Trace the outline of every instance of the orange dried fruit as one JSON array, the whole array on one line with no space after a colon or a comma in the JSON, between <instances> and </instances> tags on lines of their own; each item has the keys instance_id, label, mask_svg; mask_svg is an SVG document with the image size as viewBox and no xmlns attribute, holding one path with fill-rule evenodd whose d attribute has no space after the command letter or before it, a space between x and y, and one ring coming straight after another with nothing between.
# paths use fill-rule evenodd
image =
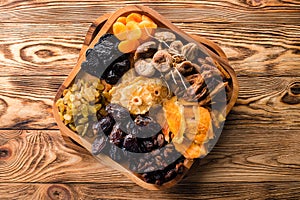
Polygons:
<instances>
[{"instance_id":1,"label":"orange dried fruit","mask_svg":"<svg viewBox=\"0 0 300 200\"><path fill-rule=\"evenodd\" d=\"M140 22L142 21L142 17L141 14L137 13L132 13L128 15L126 19L126 23L131 22L129 21L134 21L139 23Z\"/></svg>"},{"instance_id":2,"label":"orange dried fruit","mask_svg":"<svg viewBox=\"0 0 300 200\"><path fill-rule=\"evenodd\" d=\"M173 136L172 141L177 143L181 143L183 139L183 134L186 126L183 114L184 108L183 106L178 103L176 95L169 100L165 101L163 104L163 108L165 115L169 128L169 130L173 133L174 137Z\"/></svg>"},{"instance_id":3,"label":"orange dried fruit","mask_svg":"<svg viewBox=\"0 0 300 200\"><path fill-rule=\"evenodd\" d=\"M125 25L123 23L119 22L115 22L113 25L113 34L120 40L125 40L127 37L126 30L127 30Z\"/></svg>"},{"instance_id":4,"label":"orange dried fruit","mask_svg":"<svg viewBox=\"0 0 300 200\"><path fill-rule=\"evenodd\" d=\"M126 17L119 17L117 20L117 22L120 22L124 24L125 26L126 24Z\"/></svg>"},{"instance_id":5,"label":"orange dried fruit","mask_svg":"<svg viewBox=\"0 0 300 200\"><path fill-rule=\"evenodd\" d=\"M121 52L126 53L132 52L132 51L136 50L136 49L139 45L140 44L138 40L125 40L123 41L122 41L119 43L118 48Z\"/></svg>"},{"instance_id":6,"label":"orange dried fruit","mask_svg":"<svg viewBox=\"0 0 300 200\"><path fill-rule=\"evenodd\" d=\"M189 159L193 159L201 157L202 155L206 155L207 153L207 151L204 145L200 145L195 143L193 143L188 147L190 148L187 148L183 154L185 158Z\"/></svg>"},{"instance_id":7,"label":"orange dried fruit","mask_svg":"<svg viewBox=\"0 0 300 200\"><path fill-rule=\"evenodd\" d=\"M136 40L140 39L140 38L142 34L142 32L138 25L139 24L133 21L131 21L126 24L127 35L127 39L130 40Z\"/></svg>"},{"instance_id":8,"label":"orange dried fruit","mask_svg":"<svg viewBox=\"0 0 300 200\"><path fill-rule=\"evenodd\" d=\"M212 130L212 121L211 116L209 110L203 107L198 107L199 118L197 130L197 134L194 141L199 144L206 142L207 139L210 139L214 136L210 135L213 133Z\"/></svg>"},{"instance_id":9,"label":"orange dried fruit","mask_svg":"<svg viewBox=\"0 0 300 200\"><path fill-rule=\"evenodd\" d=\"M145 15L142 15L142 21L148 21L154 23L152 19L149 17Z\"/></svg>"},{"instance_id":10,"label":"orange dried fruit","mask_svg":"<svg viewBox=\"0 0 300 200\"><path fill-rule=\"evenodd\" d=\"M144 40L148 39L150 35L153 35L154 31L155 28L156 30L157 26L155 23L145 20L145 21L140 22L138 25L140 28L142 32L142 34L141 39Z\"/></svg>"}]
</instances>

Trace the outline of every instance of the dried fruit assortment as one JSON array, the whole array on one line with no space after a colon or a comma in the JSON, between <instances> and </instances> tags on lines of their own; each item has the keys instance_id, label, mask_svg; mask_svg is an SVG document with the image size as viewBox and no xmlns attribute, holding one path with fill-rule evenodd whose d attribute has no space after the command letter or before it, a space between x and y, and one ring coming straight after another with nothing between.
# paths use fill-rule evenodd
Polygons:
<instances>
[{"instance_id":1,"label":"dried fruit assortment","mask_svg":"<svg viewBox=\"0 0 300 200\"><path fill-rule=\"evenodd\" d=\"M225 106L229 99L231 90L228 83L230 77L217 63L210 59L196 43L187 41L174 32L166 29L158 28L156 23L148 16L137 13L131 13L126 16L119 17L114 23L111 29L111 33L104 34L94 46L86 51L86 59L81 66L81 72L89 75L80 77L64 92L63 97L56 102L62 121L71 129L83 137L88 137L93 141L91 151L94 155L105 154L129 169L146 182L161 185L173 179L179 174L184 173L188 161L205 156L208 151L207 147L208 141L214 137L214 132L225 120Z\"/></svg>"}]
</instances>

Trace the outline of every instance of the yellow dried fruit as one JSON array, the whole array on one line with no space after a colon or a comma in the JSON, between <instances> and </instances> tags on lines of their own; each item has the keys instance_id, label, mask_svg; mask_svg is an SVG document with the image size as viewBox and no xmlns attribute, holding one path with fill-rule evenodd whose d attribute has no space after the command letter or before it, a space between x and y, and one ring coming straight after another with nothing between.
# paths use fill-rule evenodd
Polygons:
<instances>
[{"instance_id":1,"label":"yellow dried fruit","mask_svg":"<svg viewBox=\"0 0 300 200\"><path fill-rule=\"evenodd\" d=\"M111 103L117 103L125 107L133 114L145 114L153 106L161 103L164 98L168 95L166 87L161 79L156 78L136 77L132 76L131 70L128 71L129 75L125 74L120 83L116 86L111 89L110 94L112 96Z\"/></svg>"},{"instance_id":2,"label":"yellow dried fruit","mask_svg":"<svg viewBox=\"0 0 300 200\"><path fill-rule=\"evenodd\" d=\"M90 80L78 79L76 83L73 84L68 88L63 91L63 97L57 100L56 105L58 107L59 115L64 124L68 126L72 130L78 133L84 133L85 124L90 120L97 120L96 113L102 108L102 104L106 100L99 95L106 87L101 83L100 79L94 79ZM80 132L77 130L79 128Z\"/></svg>"}]
</instances>

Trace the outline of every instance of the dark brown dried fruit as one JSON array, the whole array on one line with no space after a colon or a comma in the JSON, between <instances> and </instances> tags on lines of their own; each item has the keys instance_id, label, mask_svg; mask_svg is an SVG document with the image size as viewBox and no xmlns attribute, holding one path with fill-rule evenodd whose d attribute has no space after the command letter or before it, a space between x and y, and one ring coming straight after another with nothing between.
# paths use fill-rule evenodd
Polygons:
<instances>
[{"instance_id":1,"label":"dark brown dried fruit","mask_svg":"<svg viewBox=\"0 0 300 200\"><path fill-rule=\"evenodd\" d=\"M106 106L106 110L111 117L117 122L124 122L126 123L131 120L130 114L128 110L124 107L118 104L110 104Z\"/></svg>"},{"instance_id":2,"label":"dark brown dried fruit","mask_svg":"<svg viewBox=\"0 0 300 200\"><path fill-rule=\"evenodd\" d=\"M140 148L139 147L137 138L131 134L129 134L125 136L123 144L123 148L127 151L134 152L136 153L140 152Z\"/></svg>"},{"instance_id":3,"label":"dark brown dried fruit","mask_svg":"<svg viewBox=\"0 0 300 200\"><path fill-rule=\"evenodd\" d=\"M112 129L114 124L115 124L115 122L111 116L105 116L107 117L102 117L99 121L94 124L93 125L93 130L95 135L104 133L105 135L109 135Z\"/></svg>"},{"instance_id":4,"label":"dark brown dried fruit","mask_svg":"<svg viewBox=\"0 0 300 200\"><path fill-rule=\"evenodd\" d=\"M140 58L144 58L142 59L148 58L152 58L155 53L156 52L158 47L157 48L157 43L153 41L148 41L150 42L146 42L142 44L136 49L134 59L136 60Z\"/></svg>"},{"instance_id":5,"label":"dark brown dried fruit","mask_svg":"<svg viewBox=\"0 0 300 200\"><path fill-rule=\"evenodd\" d=\"M107 137L103 136L98 136L94 141L92 145L92 154L95 155L99 154L105 147L107 142Z\"/></svg>"},{"instance_id":6,"label":"dark brown dried fruit","mask_svg":"<svg viewBox=\"0 0 300 200\"><path fill-rule=\"evenodd\" d=\"M120 125L118 122L117 124L115 124L112 130L112 131L109 136L110 142L119 147L122 147L123 142L124 138L126 135L126 133L121 130Z\"/></svg>"}]
</instances>

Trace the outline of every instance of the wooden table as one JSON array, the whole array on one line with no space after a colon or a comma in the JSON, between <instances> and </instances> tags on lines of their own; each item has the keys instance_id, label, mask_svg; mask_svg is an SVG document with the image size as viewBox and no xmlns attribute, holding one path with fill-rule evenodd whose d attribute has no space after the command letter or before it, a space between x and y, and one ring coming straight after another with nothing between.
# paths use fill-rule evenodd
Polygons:
<instances>
[{"instance_id":1,"label":"wooden table","mask_svg":"<svg viewBox=\"0 0 300 200\"><path fill-rule=\"evenodd\" d=\"M300 2L296 0L281 1L275 0L230 0L198 1L85 1L44 1L2 0L0 7L0 165L0 199L141 199L300 199L300 39ZM228 56L231 64L237 73L240 86L239 98L228 118L220 140L211 153L203 159L200 167L196 169L176 187L166 191L146 191L130 181L120 173L98 163L89 153L66 137L61 135L52 116L52 101L58 88L75 64L87 30L92 21L104 13L112 12L121 7L130 4L142 4L152 7L186 32L207 37L221 46Z\"/></svg>"}]
</instances>

